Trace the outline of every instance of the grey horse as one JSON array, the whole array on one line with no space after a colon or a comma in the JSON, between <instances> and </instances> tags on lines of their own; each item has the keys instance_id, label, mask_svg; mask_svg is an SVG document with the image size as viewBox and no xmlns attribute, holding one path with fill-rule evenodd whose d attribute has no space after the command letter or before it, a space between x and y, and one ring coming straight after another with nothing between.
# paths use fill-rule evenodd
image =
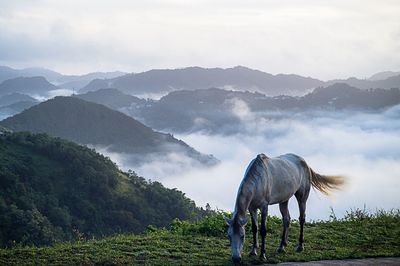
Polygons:
<instances>
[{"instance_id":1,"label":"grey horse","mask_svg":"<svg viewBox=\"0 0 400 266\"><path fill-rule=\"evenodd\" d=\"M272 205L278 203L283 219L283 229L281 242L277 250L278 253L283 252L287 243L290 220L290 215L288 209L288 201L294 195L298 202L300 215L299 219L300 225L300 231L299 242L297 248L298 253L304 250L303 228L305 221L306 202L308 198L311 186L327 195L329 189L337 189L345 182L342 176L328 176L315 173L307 164L303 158L294 154L286 154L273 158L269 158L264 154L259 154L256 158L251 161L246 171L238 191L233 215L233 219L226 219L229 226L228 231L232 253L232 260L236 263L240 262L244 243L245 233L244 227L247 222L246 212L249 210L252 222L253 243L250 255L256 257L258 248L257 233L257 210L261 210L261 226L260 230L261 240L261 247L260 258L265 260L266 219L268 212L268 205Z\"/></svg>"}]
</instances>

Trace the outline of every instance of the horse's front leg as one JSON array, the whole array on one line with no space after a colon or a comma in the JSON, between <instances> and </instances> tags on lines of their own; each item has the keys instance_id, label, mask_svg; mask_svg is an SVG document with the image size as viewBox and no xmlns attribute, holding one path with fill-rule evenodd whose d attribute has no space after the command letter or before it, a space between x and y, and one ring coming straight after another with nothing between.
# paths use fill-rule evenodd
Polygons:
<instances>
[{"instance_id":1,"label":"horse's front leg","mask_svg":"<svg viewBox=\"0 0 400 266\"><path fill-rule=\"evenodd\" d=\"M266 221L268 213L268 206L269 205L265 206L261 209L261 226L260 230L261 238L261 247L260 258L262 259L266 259L265 250L265 246L266 230Z\"/></svg>"},{"instance_id":2,"label":"horse's front leg","mask_svg":"<svg viewBox=\"0 0 400 266\"><path fill-rule=\"evenodd\" d=\"M251 256L256 256L257 254L258 243L257 238L258 229L257 224L257 209L253 209L255 210L250 210L251 219L252 223L253 243L251 252L248 254Z\"/></svg>"}]
</instances>

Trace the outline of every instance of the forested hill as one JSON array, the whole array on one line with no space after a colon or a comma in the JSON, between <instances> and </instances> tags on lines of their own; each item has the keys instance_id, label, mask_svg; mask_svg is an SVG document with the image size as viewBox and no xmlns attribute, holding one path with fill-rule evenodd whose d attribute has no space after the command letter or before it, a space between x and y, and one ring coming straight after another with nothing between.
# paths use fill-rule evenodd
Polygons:
<instances>
[{"instance_id":1,"label":"forested hill","mask_svg":"<svg viewBox=\"0 0 400 266\"><path fill-rule=\"evenodd\" d=\"M191 147L184 142L175 138L171 135L155 131L131 117L100 104L89 102L73 97L55 97L55 98L39 104L12 117L10 117L0 122L1 125L15 131L29 131L35 133L46 133L50 135L74 141L78 143L106 147L112 151L128 153L136 157L135 162L144 161L147 156L161 156L171 152L181 153L184 157L189 157L201 163L208 164L213 164L218 161L212 156L202 154Z\"/></svg>"},{"instance_id":2,"label":"forested hill","mask_svg":"<svg viewBox=\"0 0 400 266\"><path fill-rule=\"evenodd\" d=\"M158 182L149 182L133 173L122 173L112 161L90 149L62 139L50 137L44 134L33 134L25 132L15 133L7 133L1 132L0 140L0 246L8 246L16 243L41 245L50 244L60 240L72 240L84 236L90 237L107 235L119 232L142 232L148 225L167 226L174 218L185 219L197 219L205 212L195 206L194 202L175 189L168 189Z\"/></svg>"}]
</instances>

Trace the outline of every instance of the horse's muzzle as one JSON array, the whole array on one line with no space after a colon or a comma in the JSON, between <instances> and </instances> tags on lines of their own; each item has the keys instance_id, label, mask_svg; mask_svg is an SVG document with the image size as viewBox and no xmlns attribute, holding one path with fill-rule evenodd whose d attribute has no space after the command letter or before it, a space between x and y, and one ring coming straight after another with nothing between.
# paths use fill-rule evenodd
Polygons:
<instances>
[{"instance_id":1,"label":"horse's muzzle","mask_svg":"<svg viewBox=\"0 0 400 266\"><path fill-rule=\"evenodd\" d=\"M240 263L241 259L241 257L237 256L232 256L232 261L235 263Z\"/></svg>"}]
</instances>

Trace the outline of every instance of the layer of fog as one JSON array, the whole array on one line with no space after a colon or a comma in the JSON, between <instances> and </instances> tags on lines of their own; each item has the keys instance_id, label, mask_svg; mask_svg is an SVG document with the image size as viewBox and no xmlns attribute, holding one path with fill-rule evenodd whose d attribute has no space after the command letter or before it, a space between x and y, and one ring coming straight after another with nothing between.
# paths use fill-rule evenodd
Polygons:
<instances>
[{"instance_id":1,"label":"layer of fog","mask_svg":"<svg viewBox=\"0 0 400 266\"><path fill-rule=\"evenodd\" d=\"M75 90L65 89L64 89L60 88L62 89L51 90L46 92L46 93L41 94L37 94L29 95L39 101L44 101L48 100L57 96L70 96L76 92Z\"/></svg>"},{"instance_id":2,"label":"layer of fog","mask_svg":"<svg viewBox=\"0 0 400 266\"><path fill-rule=\"evenodd\" d=\"M146 99L159 100L163 97L170 93L170 90L165 90L164 92L152 93L131 93L131 95L135 96L142 99Z\"/></svg>"},{"instance_id":3,"label":"layer of fog","mask_svg":"<svg viewBox=\"0 0 400 266\"><path fill-rule=\"evenodd\" d=\"M1 121L13 115L12 114L10 111L6 110L0 110L0 121Z\"/></svg>"},{"instance_id":4,"label":"layer of fog","mask_svg":"<svg viewBox=\"0 0 400 266\"><path fill-rule=\"evenodd\" d=\"M368 210L400 208L400 199L397 195L400 187L400 105L381 113L343 112L325 112L256 114L249 112L245 106L239 104L234 110L243 122L240 126L245 129L234 135L210 135L199 133L177 136L201 152L214 155L221 160L221 164L210 168L192 167L190 160L178 154L172 154L163 158L158 158L134 169L138 174L153 180L159 180L168 187L176 187L184 192L200 206L210 203L212 207L227 210L233 210L237 190L249 161L257 154L262 152L271 157L286 153L294 153L302 156L316 172L327 174L342 174L347 176L348 183L342 191L335 191L329 198L312 190L308 203L308 219L329 219L331 206L338 217L343 217L346 211L352 208L361 208L365 205ZM107 154L124 169L131 169L127 155L115 154ZM297 218L298 212L296 202L293 198L290 204L292 216ZM278 206L271 206L270 213L279 214Z\"/></svg>"},{"instance_id":5,"label":"layer of fog","mask_svg":"<svg viewBox=\"0 0 400 266\"><path fill-rule=\"evenodd\" d=\"M113 162L117 162L119 168L123 170L141 169L141 172L150 172L158 177L167 175L172 176L181 172L182 169L197 169L210 167L218 164L219 160L209 154L201 154L185 146L174 143L167 143L158 146L156 150L151 151L150 148L145 151L133 153L134 152L121 152L117 151L122 149L120 146L116 147L112 145L104 146L106 145L101 145L85 144L87 147L95 149L96 151L109 157ZM153 164L158 164L156 163L162 164L162 167L153 170Z\"/></svg>"}]
</instances>

